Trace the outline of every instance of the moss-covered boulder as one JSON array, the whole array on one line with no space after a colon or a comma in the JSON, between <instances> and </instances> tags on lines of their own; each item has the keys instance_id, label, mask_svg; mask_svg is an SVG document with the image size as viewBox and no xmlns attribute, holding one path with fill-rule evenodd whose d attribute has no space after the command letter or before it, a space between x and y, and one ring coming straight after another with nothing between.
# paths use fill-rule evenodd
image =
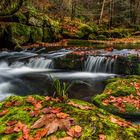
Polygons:
<instances>
[{"instance_id":1,"label":"moss-covered boulder","mask_svg":"<svg viewBox=\"0 0 140 140\"><path fill-rule=\"evenodd\" d=\"M84 63L83 65L84 56L82 56L70 53L70 54L67 55L63 57L53 59L54 64L54 68L57 69L73 70L82 70Z\"/></svg>"},{"instance_id":2,"label":"moss-covered boulder","mask_svg":"<svg viewBox=\"0 0 140 140\"><path fill-rule=\"evenodd\" d=\"M107 85L103 93L93 98L93 102L98 106L112 113L114 113L122 116L128 118L133 118L140 117L140 80L140 76L130 76L132 77L124 78L118 78L110 80L110 81Z\"/></svg>"},{"instance_id":3,"label":"moss-covered boulder","mask_svg":"<svg viewBox=\"0 0 140 140\"><path fill-rule=\"evenodd\" d=\"M0 103L0 139L2 140L25 139L25 140L34 139L42 140L45 139L51 140L53 139L58 140L62 140L66 139L71 140L94 140L104 139L109 140L115 140L117 139L122 140L126 139L131 140L136 140L140 139L140 129L136 125L132 125L131 123L124 120L120 118L110 114L100 109L89 103L77 100L71 100L66 103L59 101L61 100L48 97L34 96L22 97L14 96L8 98Z\"/></svg>"},{"instance_id":4,"label":"moss-covered boulder","mask_svg":"<svg viewBox=\"0 0 140 140\"><path fill-rule=\"evenodd\" d=\"M140 75L140 57L135 55L132 55L132 54L128 56L121 56L117 58L116 69L116 73L120 74L135 75Z\"/></svg>"},{"instance_id":5,"label":"moss-covered boulder","mask_svg":"<svg viewBox=\"0 0 140 140\"><path fill-rule=\"evenodd\" d=\"M90 34L94 31L93 28L95 27L90 27L92 26L79 22L81 21L75 20L71 21L70 19L65 19L65 20L62 26L63 31L62 34L64 38L75 39L88 39Z\"/></svg>"}]
</instances>

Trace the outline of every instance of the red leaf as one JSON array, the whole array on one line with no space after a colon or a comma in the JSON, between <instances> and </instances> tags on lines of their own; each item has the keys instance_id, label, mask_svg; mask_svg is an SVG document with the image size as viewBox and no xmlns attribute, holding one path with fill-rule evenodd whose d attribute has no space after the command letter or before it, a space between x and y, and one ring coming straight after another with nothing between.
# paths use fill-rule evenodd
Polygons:
<instances>
[{"instance_id":1,"label":"red leaf","mask_svg":"<svg viewBox=\"0 0 140 140\"><path fill-rule=\"evenodd\" d=\"M59 112L61 113L57 113L56 116L61 119L65 119L65 118L69 117L69 115L65 113Z\"/></svg>"},{"instance_id":2,"label":"red leaf","mask_svg":"<svg viewBox=\"0 0 140 140\"><path fill-rule=\"evenodd\" d=\"M26 100L28 103L35 104L37 102L32 96L28 96Z\"/></svg>"},{"instance_id":3,"label":"red leaf","mask_svg":"<svg viewBox=\"0 0 140 140\"><path fill-rule=\"evenodd\" d=\"M0 112L0 116L6 115L9 111L10 110L2 110L4 111Z\"/></svg>"},{"instance_id":4,"label":"red leaf","mask_svg":"<svg viewBox=\"0 0 140 140\"><path fill-rule=\"evenodd\" d=\"M34 110L40 110L42 107L41 103L37 102L39 103L34 104Z\"/></svg>"},{"instance_id":5,"label":"red leaf","mask_svg":"<svg viewBox=\"0 0 140 140\"><path fill-rule=\"evenodd\" d=\"M106 140L106 136L104 134L100 134L99 136L99 140Z\"/></svg>"},{"instance_id":6,"label":"red leaf","mask_svg":"<svg viewBox=\"0 0 140 140\"><path fill-rule=\"evenodd\" d=\"M51 114L52 113L56 114L61 112L61 108L54 108L51 110Z\"/></svg>"},{"instance_id":7,"label":"red leaf","mask_svg":"<svg viewBox=\"0 0 140 140\"><path fill-rule=\"evenodd\" d=\"M10 134L14 132L14 127L13 126L11 127L10 125L9 128L8 126L4 132L6 134Z\"/></svg>"},{"instance_id":8,"label":"red leaf","mask_svg":"<svg viewBox=\"0 0 140 140\"><path fill-rule=\"evenodd\" d=\"M49 129L44 128L42 129L37 131L36 134L35 138L41 138L45 136L47 134L48 130Z\"/></svg>"},{"instance_id":9,"label":"red leaf","mask_svg":"<svg viewBox=\"0 0 140 140\"><path fill-rule=\"evenodd\" d=\"M15 121L11 121L7 122L8 127L9 126L12 126L16 124L17 123L16 119Z\"/></svg>"},{"instance_id":10,"label":"red leaf","mask_svg":"<svg viewBox=\"0 0 140 140\"><path fill-rule=\"evenodd\" d=\"M26 125L25 125L22 130L23 131L23 135L24 139L28 140L30 136L29 133L30 131Z\"/></svg>"},{"instance_id":11,"label":"red leaf","mask_svg":"<svg viewBox=\"0 0 140 140\"><path fill-rule=\"evenodd\" d=\"M16 132L20 132L19 131L23 130L24 124L23 124L20 122L18 122L14 128L15 133Z\"/></svg>"}]
</instances>

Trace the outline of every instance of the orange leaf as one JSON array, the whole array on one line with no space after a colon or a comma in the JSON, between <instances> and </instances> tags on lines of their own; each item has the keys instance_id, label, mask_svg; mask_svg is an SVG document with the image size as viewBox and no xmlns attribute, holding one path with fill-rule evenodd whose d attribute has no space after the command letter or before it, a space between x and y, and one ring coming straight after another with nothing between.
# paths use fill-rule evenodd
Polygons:
<instances>
[{"instance_id":1,"label":"orange leaf","mask_svg":"<svg viewBox=\"0 0 140 140\"><path fill-rule=\"evenodd\" d=\"M4 111L0 112L0 116L6 115L9 111L10 110L2 110Z\"/></svg>"},{"instance_id":2,"label":"orange leaf","mask_svg":"<svg viewBox=\"0 0 140 140\"><path fill-rule=\"evenodd\" d=\"M26 100L28 103L35 104L37 102L32 96L28 96Z\"/></svg>"},{"instance_id":3,"label":"orange leaf","mask_svg":"<svg viewBox=\"0 0 140 140\"><path fill-rule=\"evenodd\" d=\"M100 134L99 136L99 140L106 140L106 136L104 134Z\"/></svg>"},{"instance_id":4,"label":"orange leaf","mask_svg":"<svg viewBox=\"0 0 140 140\"><path fill-rule=\"evenodd\" d=\"M61 113L57 113L56 116L61 119L65 119L65 118L69 117L69 115L65 113L59 112Z\"/></svg>"}]
</instances>

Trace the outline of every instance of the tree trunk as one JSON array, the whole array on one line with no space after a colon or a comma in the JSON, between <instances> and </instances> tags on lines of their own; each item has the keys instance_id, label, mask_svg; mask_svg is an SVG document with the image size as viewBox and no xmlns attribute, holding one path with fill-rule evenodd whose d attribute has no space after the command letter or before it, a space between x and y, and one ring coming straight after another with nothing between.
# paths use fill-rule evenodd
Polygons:
<instances>
[{"instance_id":1,"label":"tree trunk","mask_svg":"<svg viewBox=\"0 0 140 140\"><path fill-rule=\"evenodd\" d=\"M103 0L101 11L99 21L99 26L101 24L104 11L105 4L106 0Z\"/></svg>"}]
</instances>

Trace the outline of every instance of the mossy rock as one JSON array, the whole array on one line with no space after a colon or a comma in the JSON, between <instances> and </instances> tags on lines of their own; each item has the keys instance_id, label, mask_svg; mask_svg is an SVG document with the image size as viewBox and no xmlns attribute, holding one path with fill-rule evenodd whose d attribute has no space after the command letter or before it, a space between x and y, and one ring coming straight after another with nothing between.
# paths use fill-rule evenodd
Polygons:
<instances>
[{"instance_id":1,"label":"mossy rock","mask_svg":"<svg viewBox=\"0 0 140 140\"><path fill-rule=\"evenodd\" d=\"M28 41L32 43L37 41L42 42L43 36L43 29L39 27L31 26L30 29L31 29L30 34L30 41Z\"/></svg>"},{"instance_id":2,"label":"mossy rock","mask_svg":"<svg viewBox=\"0 0 140 140\"><path fill-rule=\"evenodd\" d=\"M114 113L122 116L128 118L139 118L140 116L140 108L139 104L140 96L140 76L130 76L132 77L121 78L117 78L107 81L108 84L107 85L103 93L94 97L93 98L93 102L98 106L112 113Z\"/></svg>"},{"instance_id":3,"label":"mossy rock","mask_svg":"<svg viewBox=\"0 0 140 140\"><path fill-rule=\"evenodd\" d=\"M78 138L72 138L75 140L79 140L77 139L84 140L99 140L99 138L103 137L107 140L115 140L117 139L122 140L126 139L131 140L136 140L140 139L140 129L136 125L132 125L132 124L120 118L110 114L103 110L96 107L92 104L87 103L87 102L76 100L71 100L77 107L74 106L66 103L49 100L46 101L45 97L39 96L31 96L39 103L41 103L41 108L39 109L51 107L56 108L61 108L63 112L67 114L72 118L74 119L75 124L80 126L82 129L82 135ZM11 140L16 139L22 136L23 135L22 131L15 132L10 134L6 133L5 133L7 129L9 122L12 122L16 120L16 121L26 125L30 131L29 135L33 137L37 131L43 129L43 128L34 129L30 127L44 114L40 112L38 116L31 117L30 115L32 111L33 111L35 107L32 102L27 102L27 97L25 97L13 96L8 98L0 103L0 113L5 110L7 110L8 111L4 114L0 116L0 139L4 140L6 139ZM52 135L57 137L58 139L69 136L66 132L67 131L66 129L62 130L58 129L56 132L50 135L46 136L42 136L41 140L47 139L50 140ZM14 127L14 123L13 125L10 127ZM82 107L83 109L82 109L78 107ZM83 107L84 107L88 109L84 109ZM89 107L91 108L89 110L88 107ZM12 103L11 107L10 103Z\"/></svg>"},{"instance_id":4,"label":"mossy rock","mask_svg":"<svg viewBox=\"0 0 140 140\"><path fill-rule=\"evenodd\" d=\"M134 55L130 55L128 56L121 56L117 58L116 68L116 72L119 74L135 75L140 75L140 61L139 56Z\"/></svg>"},{"instance_id":5,"label":"mossy rock","mask_svg":"<svg viewBox=\"0 0 140 140\"><path fill-rule=\"evenodd\" d=\"M58 58L57 58L53 60L55 68L55 69L59 69L72 70L82 70L83 65L83 61L81 60L83 60L83 56L81 56L74 54L69 54L64 57Z\"/></svg>"},{"instance_id":6,"label":"mossy rock","mask_svg":"<svg viewBox=\"0 0 140 140\"><path fill-rule=\"evenodd\" d=\"M3 37L0 40L1 40L1 44L5 46L2 47L6 47L10 49L14 48L15 46L19 46L23 44L28 42L30 38L30 27L26 25L18 23L14 23L15 22L11 23L0 23L0 24L4 31Z\"/></svg>"},{"instance_id":7,"label":"mossy rock","mask_svg":"<svg viewBox=\"0 0 140 140\"><path fill-rule=\"evenodd\" d=\"M29 26L22 24L16 23L12 23L8 25L7 29L8 41L12 44L14 45L14 43L16 47L17 46L23 45L23 44L28 42L30 38L30 32L31 30Z\"/></svg>"}]
</instances>

